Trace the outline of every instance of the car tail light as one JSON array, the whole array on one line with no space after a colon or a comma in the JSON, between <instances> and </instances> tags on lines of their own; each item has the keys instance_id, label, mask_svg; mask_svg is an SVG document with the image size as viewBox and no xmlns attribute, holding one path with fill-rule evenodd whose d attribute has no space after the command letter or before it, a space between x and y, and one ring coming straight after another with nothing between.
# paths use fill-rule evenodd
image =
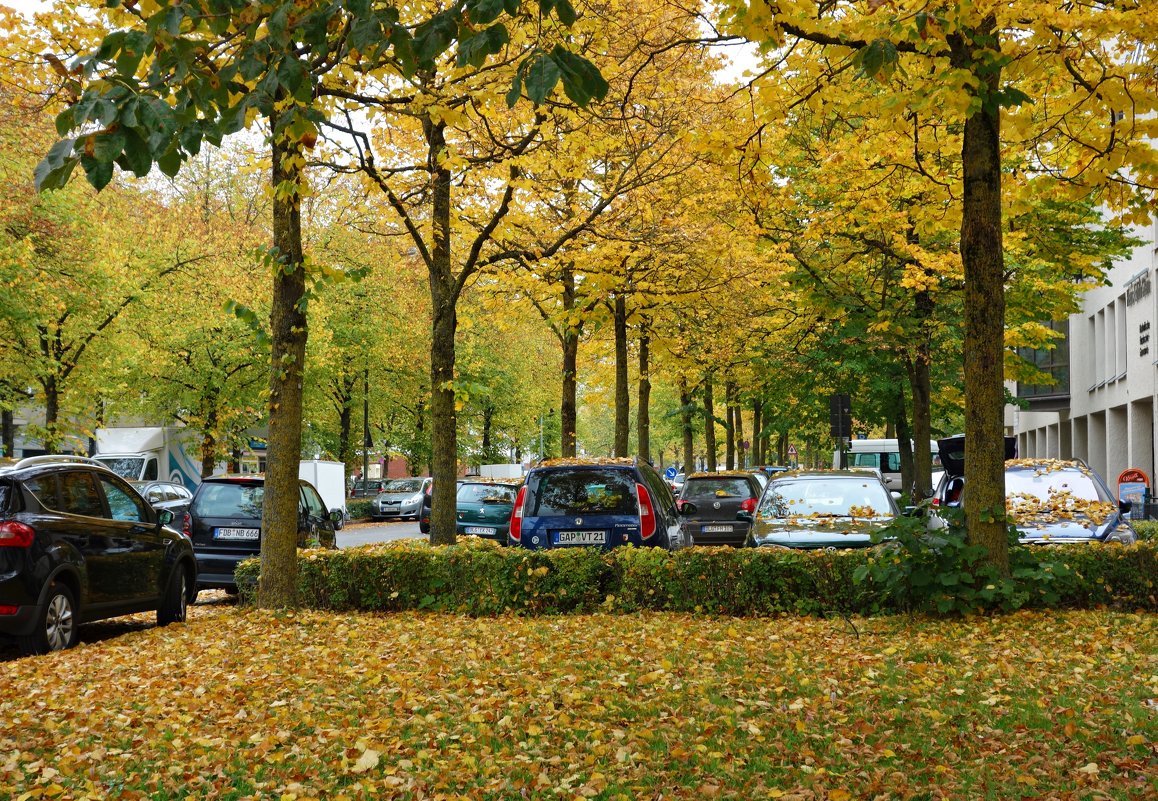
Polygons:
<instances>
[{"instance_id":1,"label":"car tail light","mask_svg":"<svg viewBox=\"0 0 1158 801\"><path fill-rule=\"evenodd\" d=\"M521 539L521 528L523 520L523 507L527 488L524 484L518 491L512 512L512 516L509 525L509 534L512 539L518 541Z\"/></svg>"},{"instance_id":2,"label":"car tail light","mask_svg":"<svg viewBox=\"0 0 1158 801\"><path fill-rule=\"evenodd\" d=\"M192 520L190 512L185 512L182 516L182 531L188 538L192 539Z\"/></svg>"},{"instance_id":3,"label":"car tail light","mask_svg":"<svg viewBox=\"0 0 1158 801\"><path fill-rule=\"evenodd\" d=\"M9 615L15 615L19 610L20 606L8 605L0 605L0 616Z\"/></svg>"},{"instance_id":4,"label":"car tail light","mask_svg":"<svg viewBox=\"0 0 1158 801\"><path fill-rule=\"evenodd\" d=\"M0 524L0 547L18 547L23 548L30 547L35 537L35 533L33 529L25 524L15 521L7 521Z\"/></svg>"},{"instance_id":5,"label":"car tail light","mask_svg":"<svg viewBox=\"0 0 1158 801\"><path fill-rule=\"evenodd\" d=\"M645 487L641 484L637 484L637 493L639 505L639 511L641 531L641 535L644 540L649 538L655 534L657 526L653 504L649 494Z\"/></svg>"},{"instance_id":6,"label":"car tail light","mask_svg":"<svg viewBox=\"0 0 1158 801\"><path fill-rule=\"evenodd\" d=\"M755 512L757 504L757 500L754 498L750 498L740 503L740 510L751 513Z\"/></svg>"}]
</instances>

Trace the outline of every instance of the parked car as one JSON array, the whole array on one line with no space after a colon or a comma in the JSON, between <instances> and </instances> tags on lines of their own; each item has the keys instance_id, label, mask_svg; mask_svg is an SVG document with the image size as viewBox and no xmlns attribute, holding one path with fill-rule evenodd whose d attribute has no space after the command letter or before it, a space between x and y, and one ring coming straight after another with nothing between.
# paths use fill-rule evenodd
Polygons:
<instances>
[{"instance_id":1,"label":"parked car","mask_svg":"<svg viewBox=\"0 0 1158 801\"><path fill-rule=\"evenodd\" d=\"M647 462L633 458L569 459L545 461L529 471L516 497L510 522L509 543L532 549L585 546L607 549L626 544L674 549L688 545L673 496L662 478Z\"/></svg>"},{"instance_id":2,"label":"parked car","mask_svg":"<svg viewBox=\"0 0 1158 801\"><path fill-rule=\"evenodd\" d=\"M1006 506L1018 529L1020 542L1028 544L1059 544L1071 542L1116 542L1128 545L1136 541L1137 535L1127 518L1131 503L1116 500L1101 477L1080 460L1007 458L1005 465ZM963 504L965 487L964 464L964 436L941 439L942 462L945 473L935 495L935 508L951 508ZM1015 454L1015 439L1006 437L1006 455ZM943 527L944 521L935 514L929 519L932 528Z\"/></svg>"},{"instance_id":3,"label":"parked car","mask_svg":"<svg viewBox=\"0 0 1158 801\"><path fill-rule=\"evenodd\" d=\"M77 642L78 624L143 611L156 611L158 626L185 620L188 603L194 599L198 567L188 537L166 525L173 517L168 510L156 511L130 484L98 462L81 457L35 456L0 469L0 634L13 637L24 654L38 654L69 648Z\"/></svg>"},{"instance_id":4,"label":"parked car","mask_svg":"<svg viewBox=\"0 0 1158 801\"><path fill-rule=\"evenodd\" d=\"M432 504L433 480L426 487L424 495L422 509L419 519L419 528L421 533L425 534L429 534L430 530L430 519ZM456 493L458 488L463 483L464 479L456 479Z\"/></svg>"},{"instance_id":5,"label":"parked car","mask_svg":"<svg viewBox=\"0 0 1158 801\"><path fill-rule=\"evenodd\" d=\"M461 535L476 535L506 544L514 502L523 480L494 480L478 478L468 478L459 482L456 497L456 534Z\"/></svg>"},{"instance_id":6,"label":"parked car","mask_svg":"<svg viewBox=\"0 0 1158 801\"><path fill-rule=\"evenodd\" d=\"M150 504L156 511L169 510L173 515L174 519L178 519L188 508L192 498L192 492L182 484L160 481L131 481L130 483Z\"/></svg>"},{"instance_id":7,"label":"parked car","mask_svg":"<svg viewBox=\"0 0 1158 801\"><path fill-rule=\"evenodd\" d=\"M678 496L681 491L686 480L686 475L684 472L680 472L667 483L671 490L673 497Z\"/></svg>"},{"instance_id":8,"label":"parked car","mask_svg":"<svg viewBox=\"0 0 1158 801\"><path fill-rule=\"evenodd\" d=\"M394 479L387 482L371 504L371 519L376 520L391 518L420 520L424 498L427 488L431 486L432 479L421 477L415 478Z\"/></svg>"},{"instance_id":9,"label":"parked car","mask_svg":"<svg viewBox=\"0 0 1158 801\"><path fill-rule=\"evenodd\" d=\"M893 522L900 512L891 493L877 472L850 470L799 470L778 473L772 476L761 498L754 516L746 512L739 512L741 519L751 519L747 545L815 549L870 547L874 533Z\"/></svg>"},{"instance_id":10,"label":"parked car","mask_svg":"<svg viewBox=\"0 0 1158 801\"><path fill-rule=\"evenodd\" d=\"M192 541L198 565L197 588L221 588L235 593L237 589L233 571L240 562L260 554L262 534L262 519L265 479L263 475L228 475L205 478L196 491L187 513L183 516L182 527ZM335 547L336 525L342 514L341 510L328 511L318 492L309 482L299 479L299 512L298 547L305 547L315 542L324 547Z\"/></svg>"},{"instance_id":11,"label":"parked car","mask_svg":"<svg viewBox=\"0 0 1158 801\"><path fill-rule=\"evenodd\" d=\"M687 477L676 504L683 517L683 527L687 540L697 545L728 545L739 547L745 544L750 522L736 518L739 511L754 512L763 488L755 474L747 471L724 471L713 473L693 473Z\"/></svg>"},{"instance_id":12,"label":"parked car","mask_svg":"<svg viewBox=\"0 0 1158 801\"><path fill-rule=\"evenodd\" d=\"M389 479L357 479L352 482L349 498L373 498L377 496L389 482Z\"/></svg>"}]
</instances>

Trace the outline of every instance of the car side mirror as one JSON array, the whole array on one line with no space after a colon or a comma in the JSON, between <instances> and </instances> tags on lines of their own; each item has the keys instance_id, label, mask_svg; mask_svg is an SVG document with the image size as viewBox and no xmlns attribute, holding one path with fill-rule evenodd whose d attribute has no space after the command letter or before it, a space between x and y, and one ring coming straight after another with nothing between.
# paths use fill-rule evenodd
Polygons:
<instances>
[{"instance_id":1,"label":"car side mirror","mask_svg":"<svg viewBox=\"0 0 1158 801\"><path fill-rule=\"evenodd\" d=\"M754 519L753 513L745 510L737 511L736 518L738 521L742 521L752 523Z\"/></svg>"},{"instance_id":2,"label":"car side mirror","mask_svg":"<svg viewBox=\"0 0 1158 801\"><path fill-rule=\"evenodd\" d=\"M329 518L332 522L337 523L341 523L344 517L342 509L334 509L329 511Z\"/></svg>"},{"instance_id":3,"label":"car side mirror","mask_svg":"<svg viewBox=\"0 0 1158 801\"><path fill-rule=\"evenodd\" d=\"M891 497L895 500L899 500L902 496L902 492L895 490L891 490L890 493Z\"/></svg>"},{"instance_id":4,"label":"car side mirror","mask_svg":"<svg viewBox=\"0 0 1158 801\"><path fill-rule=\"evenodd\" d=\"M1130 512L1132 508L1132 501L1128 500L1120 500L1119 505L1119 509L1120 513L1124 515Z\"/></svg>"},{"instance_id":5,"label":"car side mirror","mask_svg":"<svg viewBox=\"0 0 1158 801\"><path fill-rule=\"evenodd\" d=\"M163 526L168 526L174 519L174 513L168 509L158 511L158 522Z\"/></svg>"},{"instance_id":6,"label":"car side mirror","mask_svg":"<svg viewBox=\"0 0 1158 801\"><path fill-rule=\"evenodd\" d=\"M675 503L680 514L685 516L694 514L698 512L698 507L692 502L685 500L680 500Z\"/></svg>"}]
</instances>

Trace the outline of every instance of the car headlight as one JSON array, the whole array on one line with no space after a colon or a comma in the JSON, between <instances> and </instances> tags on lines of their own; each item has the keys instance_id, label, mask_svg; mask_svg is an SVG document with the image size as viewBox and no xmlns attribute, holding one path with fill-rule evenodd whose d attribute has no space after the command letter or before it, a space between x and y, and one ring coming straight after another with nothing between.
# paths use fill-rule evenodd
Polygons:
<instances>
[{"instance_id":1,"label":"car headlight","mask_svg":"<svg viewBox=\"0 0 1158 801\"><path fill-rule=\"evenodd\" d=\"M407 503L422 503L424 493L423 492L419 492L408 498Z\"/></svg>"}]
</instances>

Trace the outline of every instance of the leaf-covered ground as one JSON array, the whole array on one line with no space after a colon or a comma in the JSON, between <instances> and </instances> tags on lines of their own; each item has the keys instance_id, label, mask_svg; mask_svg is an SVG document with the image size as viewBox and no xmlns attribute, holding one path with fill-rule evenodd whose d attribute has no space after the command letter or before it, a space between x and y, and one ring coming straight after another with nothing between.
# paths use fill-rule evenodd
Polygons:
<instances>
[{"instance_id":1,"label":"leaf-covered ground","mask_svg":"<svg viewBox=\"0 0 1158 801\"><path fill-rule=\"evenodd\" d=\"M1105 612L1027 614L953 622L904 619L718 619L669 615L483 619L423 614L338 616L313 613L281 615L220 605L197 606L188 624L159 629L140 621L65 653L0 662L0 798L306 798L633 799L1158 798L1158 616Z\"/></svg>"}]
</instances>

